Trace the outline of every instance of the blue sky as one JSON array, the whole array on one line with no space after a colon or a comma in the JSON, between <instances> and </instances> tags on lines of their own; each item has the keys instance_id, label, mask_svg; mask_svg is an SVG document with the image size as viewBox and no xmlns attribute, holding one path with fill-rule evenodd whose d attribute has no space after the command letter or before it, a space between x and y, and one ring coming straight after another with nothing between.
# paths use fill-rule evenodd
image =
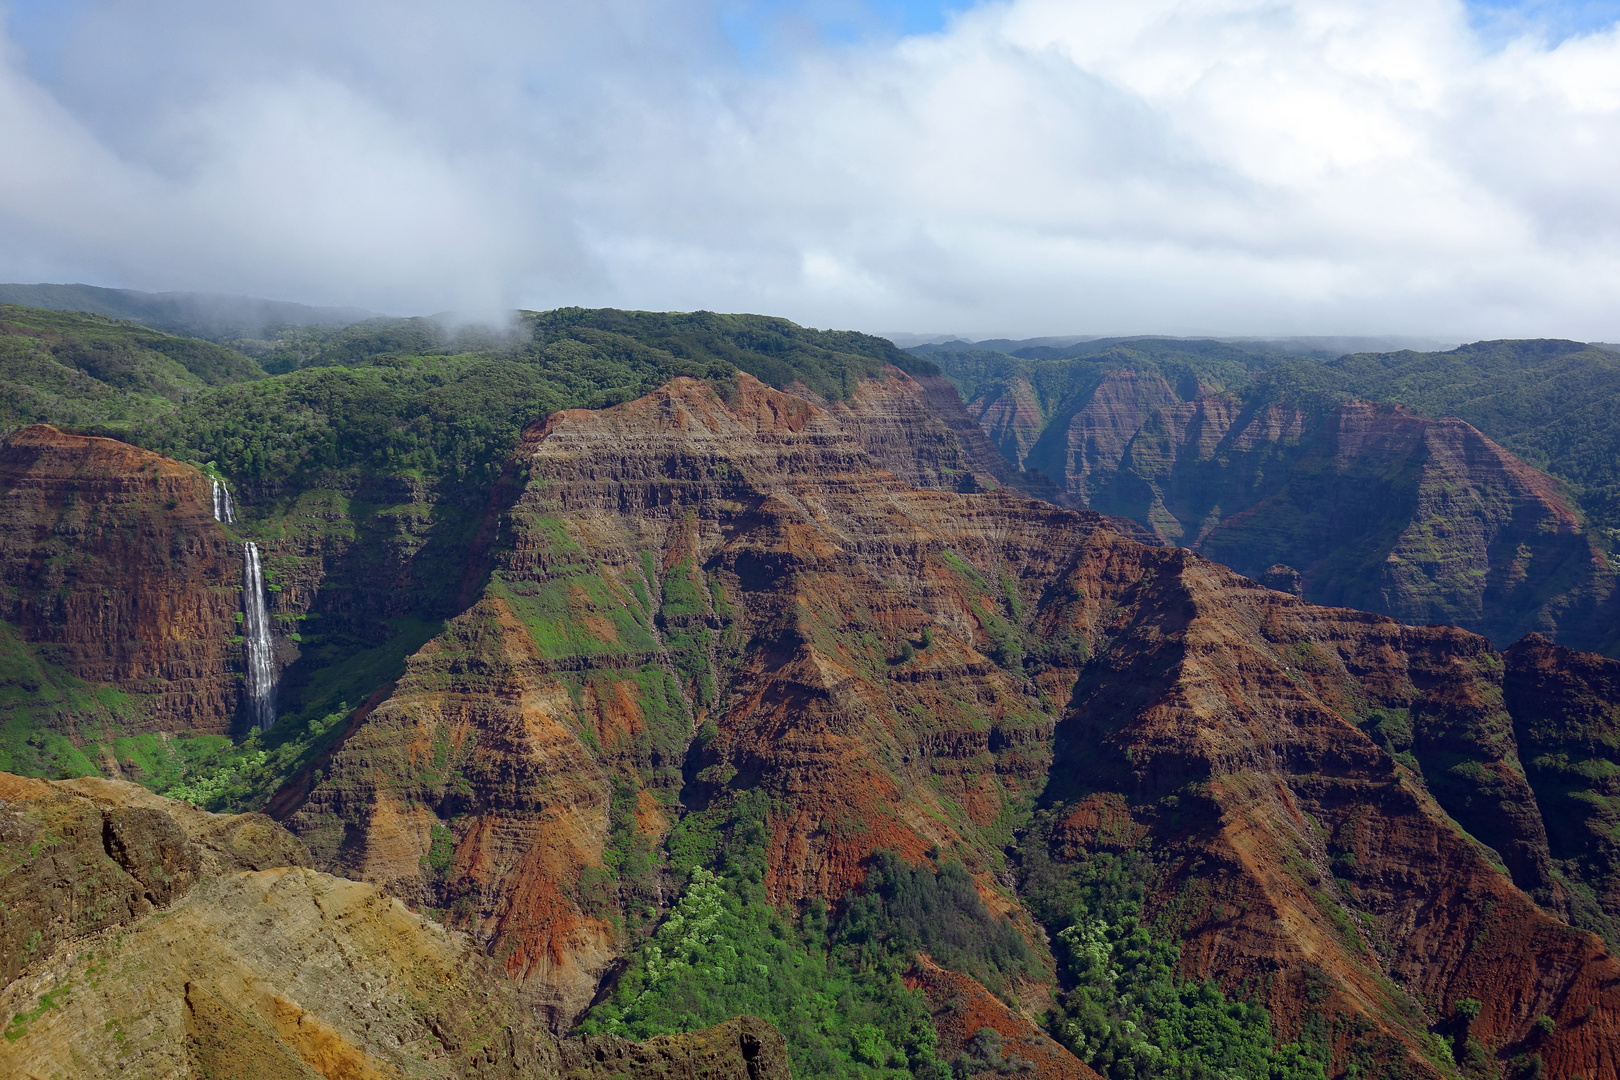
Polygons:
<instances>
[{"instance_id":1,"label":"blue sky","mask_svg":"<svg viewBox=\"0 0 1620 1080\"><path fill-rule=\"evenodd\" d=\"M930 0L734 0L721 8L720 19L726 35L745 58L767 51L774 36L795 26L806 28L828 43L857 43L941 31L951 14L970 6L973 0L956 0L950 4Z\"/></svg>"},{"instance_id":2,"label":"blue sky","mask_svg":"<svg viewBox=\"0 0 1620 1080\"><path fill-rule=\"evenodd\" d=\"M799 18L821 30L831 40L841 40L887 34L905 35L934 32L944 27L950 15L975 5L971 0L734 0L723 7L721 16L740 40L755 41L766 25L785 18ZM1480 25L1541 26L1555 39L1608 27L1620 19L1620 0L1465 0ZM93 0L10 0L13 36L28 45L50 46L63 24L96 6Z\"/></svg>"},{"instance_id":3,"label":"blue sky","mask_svg":"<svg viewBox=\"0 0 1620 1080\"><path fill-rule=\"evenodd\" d=\"M1522 29L1537 29L1550 40L1556 42L1577 34L1606 29L1620 19L1620 0L1470 0L1469 6L1476 28L1488 39L1511 37Z\"/></svg>"}]
</instances>

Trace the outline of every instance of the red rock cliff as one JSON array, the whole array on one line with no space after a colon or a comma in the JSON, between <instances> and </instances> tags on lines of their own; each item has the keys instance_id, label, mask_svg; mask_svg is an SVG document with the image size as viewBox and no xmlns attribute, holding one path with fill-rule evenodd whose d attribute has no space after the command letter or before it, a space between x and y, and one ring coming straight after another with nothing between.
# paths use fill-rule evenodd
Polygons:
<instances>
[{"instance_id":1,"label":"red rock cliff","mask_svg":"<svg viewBox=\"0 0 1620 1080\"><path fill-rule=\"evenodd\" d=\"M111 439L69 435L39 424L14 433L0 447L0 616L47 659L85 681L114 687L134 699L117 721L121 732L163 730L227 731L237 704L240 647L229 644L240 605L241 555L213 517L209 480L192 467ZM63 725L95 723L93 716L61 716Z\"/></svg>"}]
</instances>

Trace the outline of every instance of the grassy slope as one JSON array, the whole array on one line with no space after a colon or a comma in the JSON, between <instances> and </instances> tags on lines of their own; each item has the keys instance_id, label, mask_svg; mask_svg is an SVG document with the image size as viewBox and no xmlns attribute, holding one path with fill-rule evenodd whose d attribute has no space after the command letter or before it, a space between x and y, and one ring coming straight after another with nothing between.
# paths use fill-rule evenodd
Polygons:
<instances>
[{"instance_id":1,"label":"grassy slope","mask_svg":"<svg viewBox=\"0 0 1620 1080\"><path fill-rule=\"evenodd\" d=\"M40 421L75 427L98 427L110 434L127 434L218 387L264 377L256 363L230 349L95 315L0 305L0 431Z\"/></svg>"}]
</instances>

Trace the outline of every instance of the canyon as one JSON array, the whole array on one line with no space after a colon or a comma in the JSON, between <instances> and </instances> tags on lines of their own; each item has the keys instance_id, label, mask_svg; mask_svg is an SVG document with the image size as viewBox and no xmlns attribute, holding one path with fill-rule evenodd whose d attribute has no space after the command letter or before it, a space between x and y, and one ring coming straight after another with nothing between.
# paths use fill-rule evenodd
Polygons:
<instances>
[{"instance_id":1,"label":"canyon","mask_svg":"<svg viewBox=\"0 0 1620 1080\"><path fill-rule=\"evenodd\" d=\"M1146 1013L1130 1032L1086 1008L1081 990L1141 1011L1133 972L1091 959L1144 934L1180 1002L1240 1022L1257 1055L1232 1075L1611 1076L1620 1068L1620 911L1610 806L1620 662L1604 658L1605 561L1557 485L1465 424L1358 401L1317 413L1134 376L1099 380L1059 485L1032 469L1034 397L968 404L933 371L878 365L837 392L784 378L677 376L619 404L558 410L529 427L479 486L327 471L294 487L226 481L237 521L226 520L216 472L109 439L26 426L0 445L0 577L12 770L43 772L81 758L111 779L0 779L8 1014L30 1063L167 1051L171 1075L612 1075L957 1075L1121 1076L1153 1057L1213 1068L1210 1043L1179 1045ZM865 1021L811 1028L765 993L756 1019L732 1020L726 987L788 975ZM875 875L884 866L969 884L916 935ZM251 706L251 602L262 601L281 706L266 729ZM1377 511L1397 528L1349 571L1331 526ZM215 816L117 780L118 774L243 814ZM196 762L159 784L151 745ZM759 942L713 936L744 917L762 919ZM1292 558L1244 563L1258 536ZM261 560L261 593L244 569L245 545Z\"/></svg>"},{"instance_id":2,"label":"canyon","mask_svg":"<svg viewBox=\"0 0 1620 1080\"><path fill-rule=\"evenodd\" d=\"M1481 633L1504 646L1533 631L1580 649L1611 653L1620 647L1616 567L1563 484L1514 456L1473 426L1455 417L1432 419L1399 405L1237 385L1224 390L1212 372L1161 370L1149 363L1123 359L1078 371L1043 401L1028 379L1014 372L980 386L966 408L1009 460L1051 476L1066 502L1135 520L1164 542L1190 547L1259 580L1275 565L1298 574L1302 594L1313 602L1358 607L1417 623L1449 623ZM949 354L935 357L954 371Z\"/></svg>"}]
</instances>

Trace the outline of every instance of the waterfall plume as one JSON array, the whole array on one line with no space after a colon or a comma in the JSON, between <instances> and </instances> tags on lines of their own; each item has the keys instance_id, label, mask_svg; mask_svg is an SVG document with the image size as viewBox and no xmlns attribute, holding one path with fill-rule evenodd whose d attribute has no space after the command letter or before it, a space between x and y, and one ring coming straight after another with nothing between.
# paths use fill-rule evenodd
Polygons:
<instances>
[{"instance_id":1,"label":"waterfall plume","mask_svg":"<svg viewBox=\"0 0 1620 1080\"><path fill-rule=\"evenodd\" d=\"M229 489L217 479L212 479L213 513L215 519L228 524L234 524L234 512Z\"/></svg>"},{"instance_id":2,"label":"waterfall plume","mask_svg":"<svg viewBox=\"0 0 1620 1080\"><path fill-rule=\"evenodd\" d=\"M276 720L276 677L270 633L270 623L265 596L258 549L254 543L248 541L244 546L243 604L247 668L244 694L248 715L253 724L261 730L268 730Z\"/></svg>"}]
</instances>

